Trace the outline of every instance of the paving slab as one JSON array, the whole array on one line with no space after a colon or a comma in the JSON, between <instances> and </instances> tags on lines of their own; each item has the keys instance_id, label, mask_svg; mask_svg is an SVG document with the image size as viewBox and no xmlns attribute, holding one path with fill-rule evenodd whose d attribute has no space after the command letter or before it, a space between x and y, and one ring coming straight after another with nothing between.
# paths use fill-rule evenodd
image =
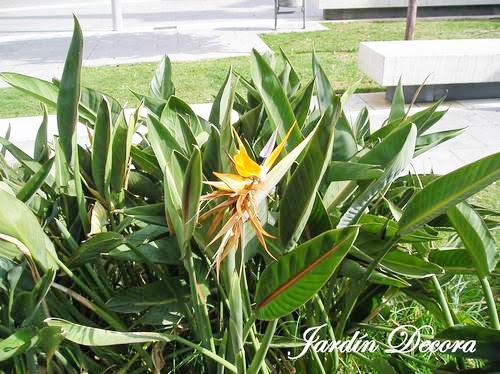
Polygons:
<instances>
[{"instance_id":1,"label":"paving slab","mask_svg":"<svg viewBox=\"0 0 500 374\"><path fill-rule=\"evenodd\" d=\"M18 7L13 1L0 4L0 71L8 71L35 76L44 79L60 78L72 34L73 22L72 12L78 16L84 33L84 45L83 66L96 66L159 61L165 53L174 61L192 61L249 55L253 47L262 53L270 50L258 35L274 31L274 2L269 0L123 0L124 28L118 32L112 31L110 8L111 1L76 1L46 0L43 6L32 0L28 0ZM302 31L302 21L298 14L280 15L277 32ZM326 29L314 16L308 19L306 31ZM0 80L0 88L9 86Z\"/></svg>"}]
</instances>

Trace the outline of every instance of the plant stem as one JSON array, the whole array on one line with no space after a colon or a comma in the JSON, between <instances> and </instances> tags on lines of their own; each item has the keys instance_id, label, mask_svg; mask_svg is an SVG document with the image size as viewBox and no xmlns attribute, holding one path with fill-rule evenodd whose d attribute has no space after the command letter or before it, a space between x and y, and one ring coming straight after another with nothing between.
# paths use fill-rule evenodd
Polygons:
<instances>
[{"instance_id":1,"label":"plant stem","mask_svg":"<svg viewBox=\"0 0 500 374\"><path fill-rule=\"evenodd\" d=\"M488 280L486 276L480 277L481 284L486 300L489 313L490 320L492 325L495 330L500 330L500 325L499 318L497 313L495 300Z\"/></svg>"},{"instance_id":2,"label":"plant stem","mask_svg":"<svg viewBox=\"0 0 500 374\"><path fill-rule=\"evenodd\" d=\"M434 287L438 295L441 307L443 310L447 327L454 327L454 322L449 305L446 299L446 297L438 280L436 275L432 275L431 278ZM465 360L461 357L457 357L457 362L460 368L465 369Z\"/></svg>"},{"instance_id":3,"label":"plant stem","mask_svg":"<svg viewBox=\"0 0 500 374\"><path fill-rule=\"evenodd\" d=\"M346 305L340 317L335 334L335 335L340 337L343 336L347 321L355 306L356 302L370 278L372 272L382 259L390 250L397 242L400 238L399 235L396 235L390 239L383 248L368 266L362 278L357 282L355 284L346 302Z\"/></svg>"},{"instance_id":4,"label":"plant stem","mask_svg":"<svg viewBox=\"0 0 500 374\"><path fill-rule=\"evenodd\" d=\"M436 291L438 295L439 301L444 314L445 320L447 327L450 327L454 326L454 323L449 306L443 291L436 276L432 274L431 279L431 280Z\"/></svg>"},{"instance_id":5,"label":"plant stem","mask_svg":"<svg viewBox=\"0 0 500 374\"><path fill-rule=\"evenodd\" d=\"M254 357L248 370L248 374L257 374L265 364L265 358L269 348L276 329L278 322L277 318L269 323L267 328L263 339L263 343L260 348L256 353Z\"/></svg>"},{"instance_id":6,"label":"plant stem","mask_svg":"<svg viewBox=\"0 0 500 374\"><path fill-rule=\"evenodd\" d=\"M195 317L198 323L206 348L209 348L211 352L216 353L215 345L210 322L208 315L208 310L205 303L201 298L198 292L196 275L194 265L191 248L189 243L186 244L184 259L184 265L188 273L191 293L191 297L195 305Z\"/></svg>"},{"instance_id":7,"label":"plant stem","mask_svg":"<svg viewBox=\"0 0 500 374\"><path fill-rule=\"evenodd\" d=\"M327 312L321 299L317 294L314 299L322 316L327 324L327 329L329 334L332 341L336 341L335 335ZM335 372L337 371L339 364L339 357L338 350L334 349L332 353L334 358L333 361L333 366L332 371Z\"/></svg>"},{"instance_id":8,"label":"plant stem","mask_svg":"<svg viewBox=\"0 0 500 374\"><path fill-rule=\"evenodd\" d=\"M237 373L236 365L235 366L218 355L207 349L198 344L196 344L177 335L164 334L170 340L176 341L187 346L192 348L218 363L222 365L233 373Z\"/></svg>"}]
</instances>

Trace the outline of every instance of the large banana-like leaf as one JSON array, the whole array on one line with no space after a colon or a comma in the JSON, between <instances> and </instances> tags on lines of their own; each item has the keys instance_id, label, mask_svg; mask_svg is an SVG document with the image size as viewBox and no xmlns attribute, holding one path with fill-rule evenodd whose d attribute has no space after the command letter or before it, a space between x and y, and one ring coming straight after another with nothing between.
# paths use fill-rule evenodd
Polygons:
<instances>
[{"instance_id":1,"label":"large banana-like leaf","mask_svg":"<svg viewBox=\"0 0 500 374\"><path fill-rule=\"evenodd\" d=\"M263 57L255 50L253 50L250 58L251 62L251 75L254 83L261 97L273 128L278 129L280 137L283 138L290 128L294 127L291 134L289 144L291 148L301 142L302 136L296 124L296 120L291 105L279 80L272 69Z\"/></svg>"},{"instance_id":2,"label":"large banana-like leaf","mask_svg":"<svg viewBox=\"0 0 500 374\"><path fill-rule=\"evenodd\" d=\"M7 72L0 73L0 78L10 85L46 104L56 107L59 88L51 82L46 81L38 78L27 76L22 74Z\"/></svg>"},{"instance_id":3,"label":"large banana-like leaf","mask_svg":"<svg viewBox=\"0 0 500 374\"><path fill-rule=\"evenodd\" d=\"M440 250L432 251L429 256L429 260L445 269L447 273L454 274L470 274L475 272L474 264L473 263L471 257L466 249L459 248L455 249Z\"/></svg>"},{"instance_id":4,"label":"large banana-like leaf","mask_svg":"<svg viewBox=\"0 0 500 374\"><path fill-rule=\"evenodd\" d=\"M64 68L59 89L57 103L57 123L59 135L59 142L68 162L71 160L72 148L72 141L78 118L78 107L80 96L80 79L83 49L83 35L78 20L74 16L74 31Z\"/></svg>"},{"instance_id":5,"label":"large banana-like leaf","mask_svg":"<svg viewBox=\"0 0 500 374\"><path fill-rule=\"evenodd\" d=\"M174 150L181 152L183 151L179 144L167 128L154 117L150 115L146 119L148 130L147 136L156 157L158 164L163 171L169 162L170 157Z\"/></svg>"},{"instance_id":6,"label":"large banana-like leaf","mask_svg":"<svg viewBox=\"0 0 500 374\"><path fill-rule=\"evenodd\" d=\"M491 183L500 178L500 153L496 153L465 166L434 180L415 195L406 206L399 222L400 227L399 232L400 236L405 236L444 212L450 207L464 200L473 194L479 191Z\"/></svg>"},{"instance_id":7,"label":"large banana-like leaf","mask_svg":"<svg viewBox=\"0 0 500 374\"><path fill-rule=\"evenodd\" d=\"M299 128L303 127L310 109L314 86L314 80L311 80L310 82L297 92L293 99L291 103Z\"/></svg>"},{"instance_id":8,"label":"large banana-like leaf","mask_svg":"<svg viewBox=\"0 0 500 374\"><path fill-rule=\"evenodd\" d=\"M319 123L316 131L305 153L298 166L295 170L288 184L280 204L280 213L279 226L281 243L288 248L293 247L300 237L310 215L316 196L320 184L331 159L334 137L336 123L341 113L341 107L339 98L335 98L329 110L324 114Z\"/></svg>"},{"instance_id":9,"label":"large banana-like leaf","mask_svg":"<svg viewBox=\"0 0 500 374\"><path fill-rule=\"evenodd\" d=\"M175 90L174 85L171 79L172 71L171 63L169 58L165 55L160 62L155 70L153 77L150 83L149 91L150 95L156 98L163 99L167 100L171 96L175 94Z\"/></svg>"},{"instance_id":10,"label":"large banana-like leaf","mask_svg":"<svg viewBox=\"0 0 500 374\"><path fill-rule=\"evenodd\" d=\"M187 243L191 238L198 220L199 206L200 199L202 188L202 167L200 150L196 147L192 154L185 173L182 200L182 214L184 222L184 239Z\"/></svg>"},{"instance_id":11,"label":"large banana-like leaf","mask_svg":"<svg viewBox=\"0 0 500 374\"><path fill-rule=\"evenodd\" d=\"M381 176L383 172L377 165L369 164L365 164L353 162L334 161L330 163L329 168L325 176L326 182L340 181L363 180L374 179Z\"/></svg>"},{"instance_id":12,"label":"large banana-like leaf","mask_svg":"<svg viewBox=\"0 0 500 374\"><path fill-rule=\"evenodd\" d=\"M72 323L71 322L55 318L50 318L45 320L46 324L52 327L57 327L61 328L61 333L66 339L78 344L89 346L105 346L121 344L128 344L141 343L155 341L170 341L168 335L152 332L120 332L94 328Z\"/></svg>"},{"instance_id":13,"label":"large banana-like leaf","mask_svg":"<svg viewBox=\"0 0 500 374\"><path fill-rule=\"evenodd\" d=\"M468 251L469 256L472 260L479 276L483 277L491 273L495 268L500 256L494 239L480 215L470 206L467 203L463 202L447 210L447 215L461 239L463 244Z\"/></svg>"},{"instance_id":14,"label":"large banana-like leaf","mask_svg":"<svg viewBox=\"0 0 500 374\"><path fill-rule=\"evenodd\" d=\"M170 232L175 233L181 250L184 249L185 240L184 239L184 222L182 218L182 192L181 188L182 184L182 179L178 179L179 169L180 168L173 155L172 156L170 161L164 169L164 194L165 212Z\"/></svg>"},{"instance_id":15,"label":"large banana-like leaf","mask_svg":"<svg viewBox=\"0 0 500 374\"><path fill-rule=\"evenodd\" d=\"M475 325L456 325L438 333L435 338L443 341L467 341L471 340L475 341L475 347L474 351L464 350L448 350L447 354L449 354L478 359L480 358L494 361L498 361L498 353L500 350L500 331L487 328ZM493 373L498 371L496 369L483 371L485 373Z\"/></svg>"},{"instance_id":16,"label":"large banana-like leaf","mask_svg":"<svg viewBox=\"0 0 500 374\"><path fill-rule=\"evenodd\" d=\"M359 228L354 226L341 229L331 230L320 235L299 246L293 251L281 257L275 262L270 263L263 272L257 286L256 297L256 314L259 319L270 320L287 315L302 305L315 295L328 280L348 252L358 233Z\"/></svg>"},{"instance_id":17,"label":"large banana-like leaf","mask_svg":"<svg viewBox=\"0 0 500 374\"><path fill-rule=\"evenodd\" d=\"M396 87L391 105L391 108L388 120L388 124L396 120L403 118L405 114L405 102L402 84L401 79L399 79L397 87Z\"/></svg>"},{"instance_id":18,"label":"large banana-like leaf","mask_svg":"<svg viewBox=\"0 0 500 374\"><path fill-rule=\"evenodd\" d=\"M23 203L10 194L0 189L0 219L0 239L14 244L23 255L32 257L35 261L43 270L58 269L57 256L54 246L42 229L37 219L30 209Z\"/></svg>"},{"instance_id":19,"label":"large banana-like leaf","mask_svg":"<svg viewBox=\"0 0 500 374\"><path fill-rule=\"evenodd\" d=\"M342 113L336 125L333 152L333 160L340 161L348 161L357 151L357 147L356 140L351 127L344 113ZM312 62L313 71L314 75L316 92L321 113L325 113L332 104L335 105L334 102L335 93L324 71L319 62L315 53L313 53Z\"/></svg>"},{"instance_id":20,"label":"large banana-like leaf","mask_svg":"<svg viewBox=\"0 0 500 374\"><path fill-rule=\"evenodd\" d=\"M428 262L416 256L400 251L395 250L386 254L381 262L381 265L388 268L393 272L404 276L408 278L423 278L438 274L441 274L445 271L439 266Z\"/></svg>"},{"instance_id":21,"label":"large banana-like leaf","mask_svg":"<svg viewBox=\"0 0 500 374\"><path fill-rule=\"evenodd\" d=\"M402 127L392 133L379 144L376 148L372 149L372 153L365 156L359 162L369 163L374 160L376 164L384 165L387 161L387 166L382 175L371 183L364 191L359 194L341 218L337 227L344 227L356 223L363 212L374 197L394 181L400 173L404 171L411 161L414 152L417 132L415 125L410 124ZM384 157L374 157L379 155ZM371 155L372 157L366 157Z\"/></svg>"},{"instance_id":22,"label":"large banana-like leaf","mask_svg":"<svg viewBox=\"0 0 500 374\"><path fill-rule=\"evenodd\" d=\"M52 168L54 161L54 157L43 164L41 168L28 180L17 194L16 197L20 200L24 202L28 201L44 183Z\"/></svg>"},{"instance_id":23,"label":"large banana-like leaf","mask_svg":"<svg viewBox=\"0 0 500 374\"><path fill-rule=\"evenodd\" d=\"M421 154L435 147L440 144L457 136L461 134L465 131L465 127L460 129L448 130L429 134L425 135L422 135L417 138L416 149L414 157L416 157Z\"/></svg>"},{"instance_id":24,"label":"large banana-like leaf","mask_svg":"<svg viewBox=\"0 0 500 374\"><path fill-rule=\"evenodd\" d=\"M109 191L105 192L105 184L106 166L108 158L112 131L112 126L111 115L107 99L103 98L99 107L95 124L92 148L92 176L96 187L103 197L108 196Z\"/></svg>"}]
</instances>

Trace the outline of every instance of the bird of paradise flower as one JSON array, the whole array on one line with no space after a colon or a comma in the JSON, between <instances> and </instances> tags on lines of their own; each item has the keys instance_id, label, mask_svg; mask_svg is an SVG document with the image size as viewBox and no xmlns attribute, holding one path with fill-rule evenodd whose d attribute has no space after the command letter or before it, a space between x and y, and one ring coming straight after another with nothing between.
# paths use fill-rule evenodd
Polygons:
<instances>
[{"instance_id":1,"label":"bird of paradise flower","mask_svg":"<svg viewBox=\"0 0 500 374\"><path fill-rule=\"evenodd\" d=\"M201 197L201 201L211 201L223 198L217 205L200 216L199 221L203 221L213 215L213 220L208 231L208 237L212 236L224 219L227 211L228 216L227 220L215 235L211 238L210 245L221 239L219 246L214 256L214 263L216 267L217 276L219 275L220 265L230 252L238 247L243 231L245 222L249 222L253 229L259 242L267 253L274 258L267 248L265 237L274 238L264 228L258 217L257 210L258 206L269 194L280 181L309 142L314 133L315 129L283 158L279 163L275 164L283 150L294 128L295 123L289 130L280 143L274 148L277 136L277 130L273 133L259 155L263 160L260 165L250 157L236 130L231 129L238 144L238 152L230 158L233 164L235 173L225 173L213 172L220 181L206 181L205 183L214 187L214 191Z\"/></svg>"}]
</instances>

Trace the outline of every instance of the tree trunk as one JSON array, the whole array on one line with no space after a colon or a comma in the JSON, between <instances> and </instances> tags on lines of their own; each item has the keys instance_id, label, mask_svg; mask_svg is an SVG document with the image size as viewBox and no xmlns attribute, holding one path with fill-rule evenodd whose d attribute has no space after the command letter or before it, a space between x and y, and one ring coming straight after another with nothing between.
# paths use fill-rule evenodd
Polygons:
<instances>
[{"instance_id":1,"label":"tree trunk","mask_svg":"<svg viewBox=\"0 0 500 374\"><path fill-rule=\"evenodd\" d=\"M417 15L417 0L409 0L408 5L407 16L406 29L405 36L405 40L412 40L413 38L415 27Z\"/></svg>"}]
</instances>

